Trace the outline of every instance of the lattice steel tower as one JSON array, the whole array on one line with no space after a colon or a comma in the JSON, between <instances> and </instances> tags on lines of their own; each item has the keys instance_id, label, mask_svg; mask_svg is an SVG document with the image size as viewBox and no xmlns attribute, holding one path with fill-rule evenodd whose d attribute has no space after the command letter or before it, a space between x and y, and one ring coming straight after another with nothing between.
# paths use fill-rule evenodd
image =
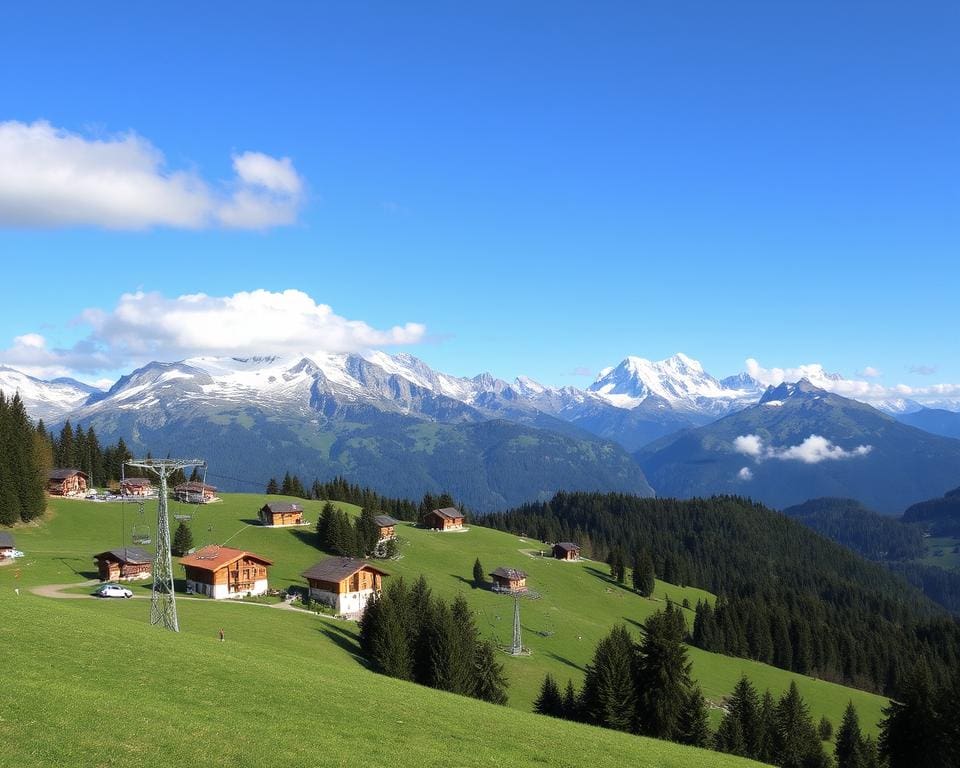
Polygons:
<instances>
[{"instance_id":1,"label":"lattice steel tower","mask_svg":"<svg viewBox=\"0 0 960 768\"><path fill-rule=\"evenodd\" d=\"M169 522L167 508L168 491L167 486L167 478L176 471L192 467L206 467L206 461L198 459L133 459L124 463L128 466L146 469L159 477L159 486L156 551L153 566L153 583L151 599L151 624L160 626L177 633L179 629L174 590L172 560L171 556Z\"/></svg>"},{"instance_id":2,"label":"lattice steel tower","mask_svg":"<svg viewBox=\"0 0 960 768\"><path fill-rule=\"evenodd\" d=\"M522 655L524 652L521 639L520 608L520 596L515 593L514 598L513 636L512 644L509 650L510 655Z\"/></svg>"}]
</instances>

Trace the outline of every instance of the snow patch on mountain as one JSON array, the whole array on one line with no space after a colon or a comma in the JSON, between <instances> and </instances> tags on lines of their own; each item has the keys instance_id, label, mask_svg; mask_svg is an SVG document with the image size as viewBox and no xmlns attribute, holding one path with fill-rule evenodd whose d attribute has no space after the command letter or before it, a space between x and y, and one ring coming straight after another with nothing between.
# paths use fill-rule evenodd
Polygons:
<instances>
[{"instance_id":1,"label":"snow patch on mountain","mask_svg":"<svg viewBox=\"0 0 960 768\"><path fill-rule=\"evenodd\" d=\"M0 389L6 397L11 398L18 392L28 413L34 419L43 419L48 423L79 407L92 395L101 391L97 388L71 379L63 378L47 381L33 377L11 368L0 366Z\"/></svg>"}]
</instances>

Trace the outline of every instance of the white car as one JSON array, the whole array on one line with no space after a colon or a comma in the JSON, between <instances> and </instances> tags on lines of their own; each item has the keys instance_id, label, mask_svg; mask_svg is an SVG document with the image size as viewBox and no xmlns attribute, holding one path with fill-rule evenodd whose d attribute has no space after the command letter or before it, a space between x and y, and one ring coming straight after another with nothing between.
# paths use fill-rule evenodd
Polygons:
<instances>
[{"instance_id":1,"label":"white car","mask_svg":"<svg viewBox=\"0 0 960 768\"><path fill-rule=\"evenodd\" d=\"M99 587L94 593L95 596L105 598L133 598L133 593L131 589L114 584L106 584Z\"/></svg>"}]
</instances>

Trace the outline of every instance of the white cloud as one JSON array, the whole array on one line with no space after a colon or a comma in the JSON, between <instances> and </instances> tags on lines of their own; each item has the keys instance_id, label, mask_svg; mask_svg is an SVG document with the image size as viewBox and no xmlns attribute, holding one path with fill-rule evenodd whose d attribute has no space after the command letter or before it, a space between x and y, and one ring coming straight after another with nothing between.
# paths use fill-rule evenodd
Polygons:
<instances>
[{"instance_id":1,"label":"white cloud","mask_svg":"<svg viewBox=\"0 0 960 768\"><path fill-rule=\"evenodd\" d=\"M877 378L881 376L882 372L876 368L872 366L867 366L862 370L861 375L868 378Z\"/></svg>"},{"instance_id":2,"label":"white cloud","mask_svg":"<svg viewBox=\"0 0 960 768\"><path fill-rule=\"evenodd\" d=\"M752 434L748 435L742 435L735 438L734 443L734 450L738 453L750 456L760 456L763 451L763 444L762 439L757 435Z\"/></svg>"},{"instance_id":3,"label":"white cloud","mask_svg":"<svg viewBox=\"0 0 960 768\"><path fill-rule=\"evenodd\" d=\"M112 370L153 360L171 361L199 355L224 356L246 354L303 354L353 352L377 347L416 344L424 339L426 327L416 322L379 330L362 321L344 318L298 289L279 292L257 290L218 297L199 293L170 298L154 292L124 293L113 310L86 309L77 321L90 329L89 335L69 349L51 349L37 333L18 337L11 348L0 351L0 361L38 375L62 375L66 373Z\"/></svg>"},{"instance_id":4,"label":"white cloud","mask_svg":"<svg viewBox=\"0 0 960 768\"><path fill-rule=\"evenodd\" d=\"M809 464L814 464L829 460L839 460L865 456L873 450L871 445L861 445L849 450L836 445L826 438L813 434L797 445L784 447L767 446L759 435L750 434L738 436L733 442L734 452L753 457L758 461L769 459L789 461L794 460Z\"/></svg>"},{"instance_id":5,"label":"white cloud","mask_svg":"<svg viewBox=\"0 0 960 768\"><path fill-rule=\"evenodd\" d=\"M753 479L753 474L752 470L748 467L744 465L739 471L737 475L738 479L745 481L749 481Z\"/></svg>"},{"instance_id":6,"label":"white cloud","mask_svg":"<svg viewBox=\"0 0 960 768\"><path fill-rule=\"evenodd\" d=\"M90 138L55 127L44 121L29 123L11 121L0 123L0 226L50 228L72 226L89 226L123 230L137 230L161 227L196 229L214 226L247 229L259 229L294 223L304 198L304 184L288 158L277 159L258 152L247 152L233 157L234 178L224 186L219 183L212 185L193 171L168 169L163 154L146 139L132 132L101 139Z\"/></svg>"},{"instance_id":7,"label":"white cloud","mask_svg":"<svg viewBox=\"0 0 960 768\"><path fill-rule=\"evenodd\" d=\"M887 386L874 382L857 379L848 379L836 373L828 373L820 363L812 363L790 368L764 368L755 358L748 358L745 362L747 373L763 385L776 386L784 382L794 382L806 377L813 385L835 394L873 404L879 404L884 401L907 398L923 403L945 398L960 398L960 384L947 383L918 387L902 384ZM928 373L936 371L928 366L914 366L914 373ZM880 373L875 368L867 368L862 372L865 377Z\"/></svg>"}]
</instances>

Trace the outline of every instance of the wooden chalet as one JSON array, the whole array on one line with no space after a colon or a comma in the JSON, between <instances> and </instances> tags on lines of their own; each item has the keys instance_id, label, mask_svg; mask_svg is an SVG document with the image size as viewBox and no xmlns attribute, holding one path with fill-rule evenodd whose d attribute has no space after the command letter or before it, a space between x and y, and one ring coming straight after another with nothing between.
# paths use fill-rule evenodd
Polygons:
<instances>
[{"instance_id":1,"label":"wooden chalet","mask_svg":"<svg viewBox=\"0 0 960 768\"><path fill-rule=\"evenodd\" d=\"M388 573L362 560L352 558L330 557L313 566L302 574L307 581L310 599L324 603L334 608L338 614L351 618L359 618L363 613L370 598L380 594L382 587L382 580Z\"/></svg>"},{"instance_id":2,"label":"wooden chalet","mask_svg":"<svg viewBox=\"0 0 960 768\"><path fill-rule=\"evenodd\" d=\"M463 530L464 516L458 509L451 507L433 510L425 515L423 519L423 523L424 527L434 530L442 531Z\"/></svg>"},{"instance_id":3,"label":"wooden chalet","mask_svg":"<svg viewBox=\"0 0 960 768\"><path fill-rule=\"evenodd\" d=\"M293 503L279 503L275 502L266 504L259 510L258 515L261 524L267 526L278 526L299 525L303 524L303 511L300 505Z\"/></svg>"},{"instance_id":4,"label":"wooden chalet","mask_svg":"<svg viewBox=\"0 0 960 768\"><path fill-rule=\"evenodd\" d=\"M0 560L12 558L15 547L13 535L7 532L0 532Z\"/></svg>"},{"instance_id":5,"label":"wooden chalet","mask_svg":"<svg viewBox=\"0 0 960 768\"><path fill-rule=\"evenodd\" d=\"M499 567L489 574L493 583L492 587L493 591L500 592L521 593L527 591L526 578L527 580L527 574L517 569L503 567Z\"/></svg>"},{"instance_id":6,"label":"wooden chalet","mask_svg":"<svg viewBox=\"0 0 960 768\"><path fill-rule=\"evenodd\" d=\"M581 547L577 544L570 542L559 542L553 545L552 556L557 559L569 561L575 561L580 559Z\"/></svg>"},{"instance_id":7,"label":"wooden chalet","mask_svg":"<svg viewBox=\"0 0 960 768\"><path fill-rule=\"evenodd\" d=\"M126 547L100 553L94 556L99 575L100 581L115 581L129 579L145 579L151 577L153 556L145 550L139 547Z\"/></svg>"},{"instance_id":8,"label":"wooden chalet","mask_svg":"<svg viewBox=\"0 0 960 768\"><path fill-rule=\"evenodd\" d=\"M207 503L216 498L216 487L195 481L189 481L175 486L173 492L174 499L181 502L192 503Z\"/></svg>"},{"instance_id":9,"label":"wooden chalet","mask_svg":"<svg viewBox=\"0 0 960 768\"><path fill-rule=\"evenodd\" d=\"M379 515L374 517L374 521L378 528L378 542L383 542L395 538L395 528L399 521L387 515Z\"/></svg>"},{"instance_id":10,"label":"wooden chalet","mask_svg":"<svg viewBox=\"0 0 960 768\"><path fill-rule=\"evenodd\" d=\"M121 480L120 485L121 495L126 496L145 497L151 495L154 490L152 483L148 478L133 477Z\"/></svg>"},{"instance_id":11,"label":"wooden chalet","mask_svg":"<svg viewBox=\"0 0 960 768\"><path fill-rule=\"evenodd\" d=\"M78 469L63 469L59 468L49 470L47 491L52 495L63 496L80 496L85 494L87 490L87 475Z\"/></svg>"},{"instance_id":12,"label":"wooden chalet","mask_svg":"<svg viewBox=\"0 0 960 768\"><path fill-rule=\"evenodd\" d=\"M273 564L271 560L247 551L213 545L206 547L182 558L180 563L185 569L186 586L188 590L217 599L240 597L263 594L268 590L267 568Z\"/></svg>"}]
</instances>

